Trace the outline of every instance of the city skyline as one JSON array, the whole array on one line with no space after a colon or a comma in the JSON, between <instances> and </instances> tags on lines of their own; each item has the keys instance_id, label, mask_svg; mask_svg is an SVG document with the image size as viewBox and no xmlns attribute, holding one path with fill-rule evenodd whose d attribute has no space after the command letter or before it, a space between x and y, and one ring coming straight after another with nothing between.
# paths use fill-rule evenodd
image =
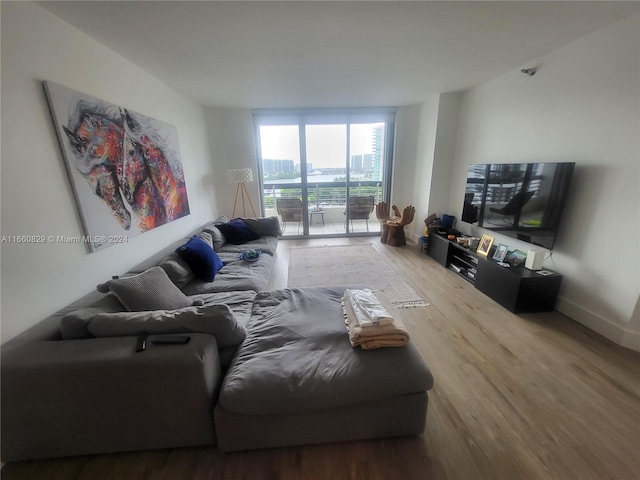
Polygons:
<instances>
[{"instance_id":1,"label":"city skyline","mask_svg":"<svg viewBox=\"0 0 640 480\"><path fill-rule=\"evenodd\" d=\"M337 125L307 125L305 129L306 147L306 161L317 169L328 168L346 168L347 150L347 129L345 124ZM298 125L285 125L281 126L260 126L260 145L263 159L278 160L291 160L296 164L300 165L300 149L298 129ZM371 124L350 124L350 160L355 155L363 155L367 154L376 155L382 160L382 151L380 144L384 135L384 124L378 123Z\"/></svg>"},{"instance_id":2,"label":"city skyline","mask_svg":"<svg viewBox=\"0 0 640 480\"><path fill-rule=\"evenodd\" d=\"M263 174L293 173L300 172L300 163L296 163L291 159L284 159L262 158ZM377 159L374 154L355 154L351 156L349 165L351 171L363 172L366 171L379 171L379 167L375 162ZM346 166L336 167L321 167L316 169L312 163L307 163L307 171L310 172L321 170L341 170L346 172Z\"/></svg>"}]
</instances>

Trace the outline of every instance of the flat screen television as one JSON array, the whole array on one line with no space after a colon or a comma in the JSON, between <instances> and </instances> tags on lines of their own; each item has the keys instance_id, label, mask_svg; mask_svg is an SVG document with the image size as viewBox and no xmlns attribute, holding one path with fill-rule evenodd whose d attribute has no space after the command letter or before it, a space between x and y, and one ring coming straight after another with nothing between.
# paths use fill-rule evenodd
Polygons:
<instances>
[{"instance_id":1,"label":"flat screen television","mask_svg":"<svg viewBox=\"0 0 640 480\"><path fill-rule=\"evenodd\" d=\"M479 164L469 166L462 214L462 221L551 250L555 241L575 164L571 162L560 163L492 164Z\"/></svg>"}]
</instances>

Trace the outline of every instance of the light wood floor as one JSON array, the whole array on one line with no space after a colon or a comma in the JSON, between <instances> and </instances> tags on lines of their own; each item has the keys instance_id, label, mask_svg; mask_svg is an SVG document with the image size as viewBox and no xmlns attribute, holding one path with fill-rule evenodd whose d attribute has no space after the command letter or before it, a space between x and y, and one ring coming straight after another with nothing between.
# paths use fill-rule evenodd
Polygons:
<instances>
[{"instance_id":1,"label":"light wood floor","mask_svg":"<svg viewBox=\"0 0 640 480\"><path fill-rule=\"evenodd\" d=\"M97 479L339 479L581 479L640 479L640 354L619 347L558 313L514 316L473 288L470 284L417 251L415 245L395 248L380 244L376 238L280 241L270 287L286 287L289 246L370 243L405 271L408 280L431 305L427 307L403 310L405 322L434 376L436 384L429 394L430 398L425 436L223 454L215 448L192 448L83 457L6 465L2 470L2 479L92 480Z\"/></svg>"}]
</instances>

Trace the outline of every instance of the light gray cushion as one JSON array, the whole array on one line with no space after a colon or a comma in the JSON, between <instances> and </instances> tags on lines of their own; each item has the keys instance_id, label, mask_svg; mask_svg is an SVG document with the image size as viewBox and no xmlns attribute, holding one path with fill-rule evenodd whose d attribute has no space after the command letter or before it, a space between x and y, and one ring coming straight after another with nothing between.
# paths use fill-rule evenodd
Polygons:
<instances>
[{"instance_id":1,"label":"light gray cushion","mask_svg":"<svg viewBox=\"0 0 640 480\"><path fill-rule=\"evenodd\" d=\"M61 320L61 332L64 340L90 338L92 337L87 328L92 317L100 312L100 310L93 308L88 308L86 309L80 309L64 316Z\"/></svg>"},{"instance_id":2,"label":"light gray cushion","mask_svg":"<svg viewBox=\"0 0 640 480\"><path fill-rule=\"evenodd\" d=\"M167 256L159 265L160 267L164 269L171 281L180 289L188 285L191 281L195 279L195 275L189 265L181 256L174 252Z\"/></svg>"},{"instance_id":3,"label":"light gray cushion","mask_svg":"<svg viewBox=\"0 0 640 480\"><path fill-rule=\"evenodd\" d=\"M217 251L225 245L226 241L225 237L220 230L216 227L214 223L210 223L203 227L203 233L207 233L211 235L213 247L214 250Z\"/></svg>"},{"instance_id":4,"label":"light gray cushion","mask_svg":"<svg viewBox=\"0 0 640 480\"><path fill-rule=\"evenodd\" d=\"M97 313L92 316L87 327L88 331L96 337L134 336L142 333L153 334L180 333L206 333L215 336L219 348L240 344L246 336L246 331L243 325L237 322L229 306L222 303L197 307L188 307L180 309L137 312Z\"/></svg>"},{"instance_id":5,"label":"light gray cushion","mask_svg":"<svg viewBox=\"0 0 640 480\"><path fill-rule=\"evenodd\" d=\"M253 307L253 301L257 293L250 290L248 291L218 292L214 293L209 293L192 296L190 298L194 299L194 303L199 300L205 306L216 304L226 304L232 310L235 320L246 327L250 319Z\"/></svg>"},{"instance_id":6,"label":"light gray cushion","mask_svg":"<svg viewBox=\"0 0 640 480\"><path fill-rule=\"evenodd\" d=\"M196 234L196 236L204 241L207 245L213 249L214 248L214 244L213 239L211 232L205 231L199 232L201 233Z\"/></svg>"},{"instance_id":7,"label":"light gray cushion","mask_svg":"<svg viewBox=\"0 0 640 480\"><path fill-rule=\"evenodd\" d=\"M189 306L193 303L170 279L163 268L156 266L140 274L123 278L114 279L108 282L109 289L129 311L162 310L176 309Z\"/></svg>"},{"instance_id":8,"label":"light gray cushion","mask_svg":"<svg viewBox=\"0 0 640 480\"><path fill-rule=\"evenodd\" d=\"M92 306L85 308L80 308L76 307L75 310L65 313L60 320L60 329L61 335L64 340L89 338L93 337L87 328L89 322L94 315L98 313L104 313L121 312L126 309L114 295L109 294L90 305Z\"/></svg>"}]
</instances>

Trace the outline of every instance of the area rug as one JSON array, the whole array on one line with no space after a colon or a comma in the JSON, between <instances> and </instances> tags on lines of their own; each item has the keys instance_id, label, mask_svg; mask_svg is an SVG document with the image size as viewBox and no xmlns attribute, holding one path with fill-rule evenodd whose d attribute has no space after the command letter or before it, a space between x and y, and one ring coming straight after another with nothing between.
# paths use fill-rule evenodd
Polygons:
<instances>
[{"instance_id":1,"label":"area rug","mask_svg":"<svg viewBox=\"0 0 640 480\"><path fill-rule=\"evenodd\" d=\"M395 308L422 307L429 305L403 278L401 272L390 262L383 257L373 246L369 245L302 247L290 247L289 252L289 260L288 283L289 287L326 286L348 284L361 284L375 291L382 290Z\"/></svg>"}]
</instances>

